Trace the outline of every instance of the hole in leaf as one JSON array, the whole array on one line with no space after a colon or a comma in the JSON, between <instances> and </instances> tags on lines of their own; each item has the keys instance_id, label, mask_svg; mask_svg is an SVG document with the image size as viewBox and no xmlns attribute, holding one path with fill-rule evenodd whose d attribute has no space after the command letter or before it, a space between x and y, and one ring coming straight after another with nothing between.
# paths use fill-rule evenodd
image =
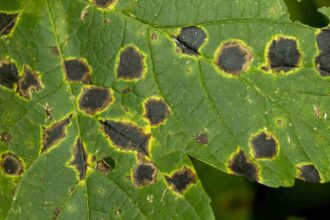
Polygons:
<instances>
[{"instance_id":1,"label":"hole in leaf","mask_svg":"<svg viewBox=\"0 0 330 220\"><path fill-rule=\"evenodd\" d=\"M314 27L324 27L328 25L329 23L329 19L324 15L317 10L319 8L325 6L329 7L330 6L330 2L328 1L323 1L322 4L318 4L316 1L312 0L284 0L288 8L288 10L290 14L290 19L293 21L298 21L304 24Z\"/></svg>"},{"instance_id":2,"label":"hole in leaf","mask_svg":"<svg viewBox=\"0 0 330 220\"><path fill-rule=\"evenodd\" d=\"M109 174L115 167L116 166L116 162L115 161L112 157L108 156L109 157L106 157L98 161L97 160L97 165L96 169L101 173L105 175Z\"/></svg>"}]
</instances>

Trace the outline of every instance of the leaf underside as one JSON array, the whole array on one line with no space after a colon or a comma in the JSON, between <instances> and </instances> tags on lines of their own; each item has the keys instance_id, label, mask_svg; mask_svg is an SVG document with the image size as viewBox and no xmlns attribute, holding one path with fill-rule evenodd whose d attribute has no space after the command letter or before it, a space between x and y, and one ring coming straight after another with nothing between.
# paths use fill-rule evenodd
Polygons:
<instances>
[{"instance_id":1,"label":"leaf underside","mask_svg":"<svg viewBox=\"0 0 330 220\"><path fill-rule=\"evenodd\" d=\"M30 0L22 1L0 1L0 219L214 219L209 200L197 176L189 157L195 158L228 173L240 175L271 187L292 186L296 178L311 182L329 182L330 136L330 28L318 29L291 22L283 2L262 0L227 1L219 0L97 0L93 1L75 0ZM327 9L321 9L325 14L329 14Z\"/></svg>"}]
</instances>

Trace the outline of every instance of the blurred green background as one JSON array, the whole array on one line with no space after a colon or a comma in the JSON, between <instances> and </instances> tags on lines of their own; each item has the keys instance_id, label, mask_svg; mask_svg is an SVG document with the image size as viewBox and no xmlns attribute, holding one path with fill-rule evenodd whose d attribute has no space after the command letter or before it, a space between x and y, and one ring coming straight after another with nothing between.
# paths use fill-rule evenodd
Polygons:
<instances>
[{"instance_id":1,"label":"blurred green background","mask_svg":"<svg viewBox=\"0 0 330 220\"><path fill-rule=\"evenodd\" d=\"M196 170L205 189L212 200L212 206L217 219L232 220L299 220L330 219L329 215L330 207L330 183L326 184L314 184L296 180L295 186L290 188L271 188L249 181L242 177L229 175L193 159ZM324 27L329 25L329 19L325 16L316 10L321 7L330 7L330 0L284 0L289 10L291 20L300 22L315 27Z\"/></svg>"}]
</instances>

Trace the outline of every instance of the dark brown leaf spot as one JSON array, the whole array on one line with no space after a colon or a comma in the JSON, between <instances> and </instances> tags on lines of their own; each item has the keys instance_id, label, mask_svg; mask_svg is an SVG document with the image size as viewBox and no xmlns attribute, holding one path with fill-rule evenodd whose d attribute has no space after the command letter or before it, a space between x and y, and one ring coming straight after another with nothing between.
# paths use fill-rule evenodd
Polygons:
<instances>
[{"instance_id":1,"label":"dark brown leaf spot","mask_svg":"<svg viewBox=\"0 0 330 220\"><path fill-rule=\"evenodd\" d=\"M117 208L115 211L115 216L117 216L121 215L122 211L120 208Z\"/></svg>"},{"instance_id":2,"label":"dark brown leaf spot","mask_svg":"<svg viewBox=\"0 0 330 220\"><path fill-rule=\"evenodd\" d=\"M247 177L249 180L254 181L252 180L257 180L258 177L257 172L257 167L248 159L243 151L241 151L235 155L234 156L229 163L228 167L234 172L237 174Z\"/></svg>"},{"instance_id":3,"label":"dark brown leaf spot","mask_svg":"<svg viewBox=\"0 0 330 220\"><path fill-rule=\"evenodd\" d=\"M157 40L158 39L158 35L156 33L152 33L151 36L151 40Z\"/></svg>"},{"instance_id":4,"label":"dark brown leaf spot","mask_svg":"<svg viewBox=\"0 0 330 220\"><path fill-rule=\"evenodd\" d=\"M30 69L26 67L25 66L24 71L22 78L21 78L18 83L19 85L19 91L22 96L28 99L31 97L33 91L34 92L38 91L41 89L41 85L40 80L38 75Z\"/></svg>"},{"instance_id":5,"label":"dark brown leaf spot","mask_svg":"<svg viewBox=\"0 0 330 220\"><path fill-rule=\"evenodd\" d=\"M18 14L16 13L11 14L2 12L0 12L0 36L8 35L11 32L14 27L15 26Z\"/></svg>"},{"instance_id":6,"label":"dark brown leaf spot","mask_svg":"<svg viewBox=\"0 0 330 220\"><path fill-rule=\"evenodd\" d=\"M128 94L132 92L132 89L128 87L128 88L123 89L121 93L124 95Z\"/></svg>"},{"instance_id":7,"label":"dark brown leaf spot","mask_svg":"<svg viewBox=\"0 0 330 220\"><path fill-rule=\"evenodd\" d=\"M193 173L193 171L187 168L183 168L183 169L176 172L171 176L165 176L165 178L168 184L177 192L182 193L189 185L197 182L197 178L195 173Z\"/></svg>"},{"instance_id":8,"label":"dark brown leaf spot","mask_svg":"<svg viewBox=\"0 0 330 220\"><path fill-rule=\"evenodd\" d=\"M73 150L73 159L71 163L70 164L74 166L77 170L79 172L79 176L80 180L81 180L85 179L87 167L87 155L84 148L82 141L79 139L78 139L75 144Z\"/></svg>"},{"instance_id":9,"label":"dark brown leaf spot","mask_svg":"<svg viewBox=\"0 0 330 220\"><path fill-rule=\"evenodd\" d=\"M19 78L18 72L16 64L10 61L6 60L0 62L0 83L1 85L11 89L15 87L13 86L18 82Z\"/></svg>"},{"instance_id":10,"label":"dark brown leaf spot","mask_svg":"<svg viewBox=\"0 0 330 220\"><path fill-rule=\"evenodd\" d=\"M320 176L318 171L315 167L314 165L305 165L298 168L300 172L299 178L307 182L315 183L319 183L320 181Z\"/></svg>"},{"instance_id":11,"label":"dark brown leaf spot","mask_svg":"<svg viewBox=\"0 0 330 220\"><path fill-rule=\"evenodd\" d=\"M208 143L208 134L204 132L205 133L199 133L194 136L194 140L199 144L203 145L207 145Z\"/></svg>"},{"instance_id":12,"label":"dark brown leaf spot","mask_svg":"<svg viewBox=\"0 0 330 220\"><path fill-rule=\"evenodd\" d=\"M109 174L111 170L112 171L115 167L116 163L114 159L110 157L106 157L102 159L98 161L97 160L97 165L96 170L105 175Z\"/></svg>"},{"instance_id":13,"label":"dark brown leaf spot","mask_svg":"<svg viewBox=\"0 0 330 220\"><path fill-rule=\"evenodd\" d=\"M86 112L92 115L94 115L96 112L104 110L107 106L111 103L112 99L111 93L109 89L99 87L95 86L90 86L92 87L84 88L79 100L79 107Z\"/></svg>"},{"instance_id":14,"label":"dark brown leaf spot","mask_svg":"<svg viewBox=\"0 0 330 220\"><path fill-rule=\"evenodd\" d=\"M252 61L253 56L251 50L248 48L242 45L240 42L236 41L232 41L225 43L220 49L219 54L216 60L216 62L219 68L225 72L226 72L233 75L239 75L243 72L247 70L250 65Z\"/></svg>"},{"instance_id":15,"label":"dark brown leaf spot","mask_svg":"<svg viewBox=\"0 0 330 220\"><path fill-rule=\"evenodd\" d=\"M148 146L150 135L145 134L140 128L135 125L128 123L118 122L110 120L106 120L104 121L100 121L102 125L103 130L113 143L123 149L128 150L137 150L135 151L145 154L143 155L148 155Z\"/></svg>"},{"instance_id":16,"label":"dark brown leaf spot","mask_svg":"<svg viewBox=\"0 0 330 220\"><path fill-rule=\"evenodd\" d=\"M110 6L111 4L115 3L116 0L94 0L94 3L99 7L106 8Z\"/></svg>"},{"instance_id":17,"label":"dark brown leaf spot","mask_svg":"<svg viewBox=\"0 0 330 220\"><path fill-rule=\"evenodd\" d=\"M316 66L318 67L321 76L330 76L330 29L323 29L317 36L317 41L318 47L320 52L316 59Z\"/></svg>"},{"instance_id":18,"label":"dark brown leaf spot","mask_svg":"<svg viewBox=\"0 0 330 220\"><path fill-rule=\"evenodd\" d=\"M301 55L298 49L296 40L282 37L278 39L274 39L270 45L268 53L269 66L272 70L276 72L280 72L282 71L287 72L297 67L298 66Z\"/></svg>"},{"instance_id":19,"label":"dark brown leaf spot","mask_svg":"<svg viewBox=\"0 0 330 220\"><path fill-rule=\"evenodd\" d=\"M60 142L65 136L65 130L66 126L70 123L72 116L73 115L69 115L67 118L61 121L55 123L49 127L47 128L43 128L43 139L42 152L46 151L47 150L52 146Z\"/></svg>"},{"instance_id":20,"label":"dark brown leaf spot","mask_svg":"<svg viewBox=\"0 0 330 220\"><path fill-rule=\"evenodd\" d=\"M145 117L149 120L150 124L154 125L158 125L163 122L164 122L166 118L169 114L168 106L167 105L163 100L159 100L151 98L152 99L147 100L145 104Z\"/></svg>"},{"instance_id":21,"label":"dark brown leaf spot","mask_svg":"<svg viewBox=\"0 0 330 220\"><path fill-rule=\"evenodd\" d=\"M56 220L59 215L61 211L62 210L58 207L57 207L53 209L53 213L52 220Z\"/></svg>"},{"instance_id":22,"label":"dark brown leaf spot","mask_svg":"<svg viewBox=\"0 0 330 220\"><path fill-rule=\"evenodd\" d=\"M88 65L84 60L80 59L66 59L65 62L66 76L69 81L74 82L78 82L89 83L90 79L90 69Z\"/></svg>"},{"instance_id":23,"label":"dark brown leaf spot","mask_svg":"<svg viewBox=\"0 0 330 220\"><path fill-rule=\"evenodd\" d=\"M278 145L276 141L273 136L264 132L263 132L259 134L252 139L252 145L254 152L254 154L255 158L260 159L271 159L275 157L277 153L278 147Z\"/></svg>"},{"instance_id":24,"label":"dark brown leaf spot","mask_svg":"<svg viewBox=\"0 0 330 220\"><path fill-rule=\"evenodd\" d=\"M4 173L8 175L20 175L23 171L23 166L21 161L17 156L12 153L6 153L2 155L2 156L0 165Z\"/></svg>"},{"instance_id":25,"label":"dark brown leaf spot","mask_svg":"<svg viewBox=\"0 0 330 220\"><path fill-rule=\"evenodd\" d=\"M2 132L0 135L0 140L5 143L8 144L12 139L12 135L10 133L6 132Z\"/></svg>"},{"instance_id":26,"label":"dark brown leaf spot","mask_svg":"<svg viewBox=\"0 0 330 220\"><path fill-rule=\"evenodd\" d=\"M58 56L60 53L59 49L57 48L59 47L54 46L49 48L51 49L50 50L53 55Z\"/></svg>"},{"instance_id":27,"label":"dark brown leaf spot","mask_svg":"<svg viewBox=\"0 0 330 220\"><path fill-rule=\"evenodd\" d=\"M156 179L156 170L155 166L150 163L142 163L138 165L134 171L133 177L134 181L134 183L138 186L142 186L154 183Z\"/></svg>"},{"instance_id":28,"label":"dark brown leaf spot","mask_svg":"<svg viewBox=\"0 0 330 220\"><path fill-rule=\"evenodd\" d=\"M130 46L126 48L121 52L120 57L119 63L117 71L117 76L118 78L127 79L138 79L142 77L144 69L144 55L139 52L138 50L131 46Z\"/></svg>"},{"instance_id":29,"label":"dark brown leaf spot","mask_svg":"<svg viewBox=\"0 0 330 220\"><path fill-rule=\"evenodd\" d=\"M206 37L206 33L205 32L202 28L194 26L189 26L191 27L185 27L181 29L180 33L176 38L177 45L181 50L184 53L192 55L197 55L198 51L201 46L205 41Z\"/></svg>"}]
</instances>

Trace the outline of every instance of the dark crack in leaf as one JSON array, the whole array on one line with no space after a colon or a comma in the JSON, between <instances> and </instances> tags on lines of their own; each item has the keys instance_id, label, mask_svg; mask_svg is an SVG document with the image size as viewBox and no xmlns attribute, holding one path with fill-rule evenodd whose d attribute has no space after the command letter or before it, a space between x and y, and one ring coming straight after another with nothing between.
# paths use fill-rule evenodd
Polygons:
<instances>
[{"instance_id":1,"label":"dark crack in leaf","mask_svg":"<svg viewBox=\"0 0 330 220\"><path fill-rule=\"evenodd\" d=\"M198 51L205 41L206 37L206 33L205 32L202 28L195 26L191 26L189 27L185 27L181 29L180 34L176 37L176 41L177 45L181 50L184 53L191 55L198 55L199 53Z\"/></svg>"},{"instance_id":2,"label":"dark crack in leaf","mask_svg":"<svg viewBox=\"0 0 330 220\"><path fill-rule=\"evenodd\" d=\"M105 121L100 121L102 125L103 130L105 133L115 145L125 150L136 150L136 151L144 154L145 155L149 155L148 151L148 147L150 136L149 134L145 134L142 129L130 123L119 122L111 120L103 120Z\"/></svg>"}]
</instances>

